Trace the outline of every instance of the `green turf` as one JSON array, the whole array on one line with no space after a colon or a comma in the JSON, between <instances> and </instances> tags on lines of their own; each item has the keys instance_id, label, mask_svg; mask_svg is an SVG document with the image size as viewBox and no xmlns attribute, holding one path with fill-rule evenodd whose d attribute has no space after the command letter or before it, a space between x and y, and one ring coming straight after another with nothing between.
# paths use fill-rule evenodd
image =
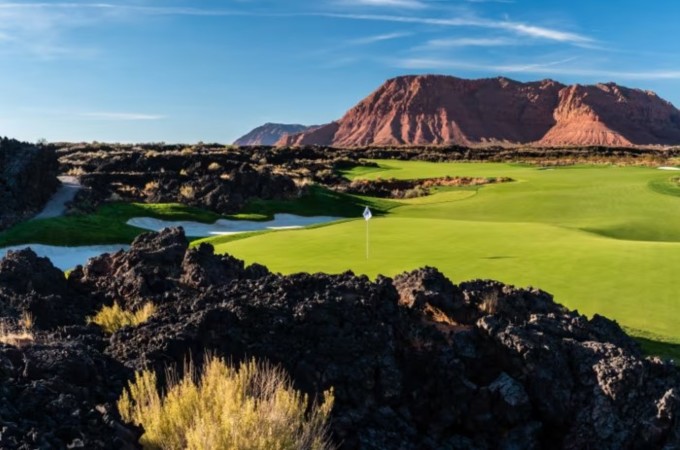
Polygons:
<instances>
[{"instance_id":1,"label":"green turf","mask_svg":"<svg viewBox=\"0 0 680 450\"><path fill-rule=\"evenodd\" d=\"M112 203L101 206L94 214L82 215L73 215L47 219L33 220L21 223L0 234L0 247L29 243L68 246L103 244L130 243L138 234L149 231L127 225L128 220L135 217L151 217L166 220L188 220L211 223L220 218L217 214L203 210L178 204L166 204Z\"/></svg>"},{"instance_id":2,"label":"green turf","mask_svg":"<svg viewBox=\"0 0 680 450\"><path fill-rule=\"evenodd\" d=\"M287 213L308 216L325 215L343 217L354 217L360 214L366 206L370 206L376 215L382 215L401 204L393 201L336 193L318 186L311 186L306 194L294 200L266 201L259 200L250 203L238 214L224 216L202 209L176 204L109 203L99 207L95 213L29 221L21 223L5 231L0 233L0 247L4 247L28 243L69 246L124 243L130 243L139 234L148 231L143 229L127 225L129 219L137 217L149 217L171 221L195 221L205 223L212 223L221 218L236 220L270 220L275 213ZM218 242L226 242L250 236L257 233L247 233L243 236L220 237Z\"/></svg>"},{"instance_id":3,"label":"green turf","mask_svg":"<svg viewBox=\"0 0 680 450\"><path fill-rule=\"evenodd\" d=\"M370 259L365 258L365 222L358 220L312 229L261 234L227 242L215 241L218 252L228 252L249 262L258 262L284 273L304 271L337 273L348 269L373 276L379 273L390 275L425 265L438 267L456 282L476 278L490 278L521 286L533 285L554 294L557 301L588 315L599 313L612 318L633 329L645 331L644 339L680 343L680 295L675 276L680 264L680 200L670 179L676 174L651 168L602 166L585 166L542 170L528 165L379 161L383 169L347 171L347 177L412 179L445 176L507 176L517 181L471 189L447 189L432 196L404 201L396 208L391 203L387 215L370 221Z\"/></svg>"},{"instance_id":4,"label":"green turf","mask_svg":"<svg viewBox=\"0 0 680 450\"><path fill-rule=\"evenodd\" d=\"M354 217L359 216L366 206L371 207L377 215L381 215L401 204L397 202L389 200L338 193L319 186L310 186L306 195L294 200L256 200L251 202L244 208L243 212L261 214L271 216L276 213L286 213L304 216L318 216L323 215L341 217Z\"/></svg>"}]
</instances>

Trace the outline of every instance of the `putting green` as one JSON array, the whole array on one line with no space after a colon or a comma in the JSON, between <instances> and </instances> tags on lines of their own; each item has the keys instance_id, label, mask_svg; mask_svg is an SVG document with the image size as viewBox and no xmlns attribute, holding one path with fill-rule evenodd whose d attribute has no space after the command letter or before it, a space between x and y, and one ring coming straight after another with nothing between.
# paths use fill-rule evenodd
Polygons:
<instances>
[{"instance_id":1,"label":"putting green","mask_svg":"<svg viewBox=\"0 0 680 450\"><path fill-rule=\"evenodd\" d=\"M266 265L272 270L287 273L302 271L338 273L349 269L371 276L379 274L394 275L402 271L429 265L437 267L455 281L483 278L495 279L520 286L535 286L552 293L557 301L588 315L603 314L644 335L669 342L680 342L680 290L676 285L676 272L680 266L680 189L670 180L676 174L651 168L597 166L558 168L547 170L526 166L506 164L441 163L377 161L381 166L374 171L363 168L347 173L348 177L405 179L450 176L510 176L516 182L487 186L477 189L446 189L430 197L404 201L386 215L370 221L370 258L365 257L365 222L358 220L310 229L262 234L228 242L215 241L217 251Z\"/></svg>"}]
</instances>

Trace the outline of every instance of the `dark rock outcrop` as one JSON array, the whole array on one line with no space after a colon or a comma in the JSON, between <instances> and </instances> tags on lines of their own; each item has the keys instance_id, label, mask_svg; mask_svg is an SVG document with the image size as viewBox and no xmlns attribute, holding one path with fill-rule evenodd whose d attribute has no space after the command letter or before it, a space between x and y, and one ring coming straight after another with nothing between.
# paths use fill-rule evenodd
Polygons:
<instances>
[{"instance_id":1,"label":"dark rock outcrop","mask_svg":"<svg viewBox=\"0 0 680 450\"><path fill-rule=\"evenodd\" d=\"M6 321L16 322L24 317L30 316L33 320L35 326L40 329L47 329L62 325L84 323L86 316L95 312L98 304L93 304L87 299L69 292L66 279L63 272L52 265L49 259L38 257L30 248L19 251L9 252L5 259L0 260L0 317Z\"/></svg>"},{"instance_id":2,"label":"dark rock outcrop","mask_svg":"<svg viewBox=\"0 0 680 450\"><path fill-rule=\"evenodd\" d=\"M37 297L84 297L96 305L118 302L131 309L151 300L158 309L148 322L136 327L125 327L107 339L95 325L84 326L82 322L56 327L47 326L36 334L36 343L19 348L0 346L0 417L11 424L0 435L1 448L58 447L82 442L87 448L118 448L134 443L139 430L120 423L113 403L135 369L151 368L162 372L169 365L180 365L190 356L198 363L207 351L238 361L254 356L283 365L292 376L297 387L314 396L333 386L336 399L331 425L333 436L342 449L533 449L668 449L680 446L680 374L673 364L643 356L635 342L615 323L597 315L590 319L556 304L548 293L532 289L519 289L490 280L454 284L434 268L425 268L391 278L379 277L375 281L351 273L278 275L257 264L249 266L229 256L216 256L208 245L189 249L182 230L172 229L140 236L129 251L100 257L73 271L66 285L54 281L47 264L27 252L10 255L10 261L0 262L0 289L3 312L21 307L26 291ZM36 321L49 324L43 317L55 312L36 309ZM29 281L22 279L31 266L37 274Z\"/></svg>"},{"instance_id":3,"label":"dark rock outcrop","mask_svg":"<svg viewBox=\"0 0 680 450\"><path fill-rule=\"evenodd\" d=\"M18 349L0 344L0 449L61 449L72 448L95 449L133 449L139 446L135 444L141 435L140 430L121 424L114 404L131 373L117 362L101 354L99 350L76 340L68 342L69 334L43 336L44 343L35 343ZM95 333L91 338L103 340L97 329L91 330L72 330L82 339L88 332Z\"/></svg>"},{"instance_id":4,"label":"dark rock outcrop","mask_svg":"<svg viewBox=\"0 0 680 450\"><path fill-rule=\"evenodd\" d=\"M275 171L272 167L254 164L250 157L238 152L213 153L196 150L163 153L134 149L129 151L121 151L95 156L79 153L77 158L72 156L61 159L64 170L77 170L84 173L78 178L86 189L79 192L74 201L75 209L88 212L104 201L137 201L155 203L181 203L206 209L222 214L237 212L250 200L255 198L265 200L292 198L301 193L292 176Z\"/></svg>"},{"instance_id":5,"label":"dark rock outcrop","mask_svg":"<svg viewBox=\"0 0 680 450\"><path fill-rule=\"evenodd\" d=\"M59 164L54 149L47 147L40 147L29 144L3 138L0 141L0 230L6 228L39 212L58 188L60 183L57 177Z\"/></svg>"}]
</instances>

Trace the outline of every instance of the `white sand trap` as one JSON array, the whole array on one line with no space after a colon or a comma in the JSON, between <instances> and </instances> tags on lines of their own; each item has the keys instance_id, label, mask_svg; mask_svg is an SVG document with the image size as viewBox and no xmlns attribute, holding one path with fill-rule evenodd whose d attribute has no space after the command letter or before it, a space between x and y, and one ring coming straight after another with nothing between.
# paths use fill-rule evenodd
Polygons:
<instances>
[{"instance_id":1,"label":"white sand trap","mask_svg":"<svg viewBox=\"0 0 680 450\"><path fill-rule=\"evenodd\" d=\"M659 170L665 170L676 171L680 171L680 169L679 167L669 166L661 166L663 167L658 167Z\"/></svg>"},{"instance_id":2,"label":"white sand trap","mask_svg":"<svg viewBox=\"0 0 680 450\"><path fill-rule=\"evenodd\" d=\"M229 220L221 219L212 224L207 224L190 221L168 221L145 217L134 218L129 220L127 224L132 226L155 231L159 231L165 228L172 227L183 227L186 235L193 237L206 237L218 235L228 235L252 231L269 230L296 229L311 225L331 222L343 219L338 217L322 216L306 217L289 214L276 214L274 220L268 221Z\"/></svg>"},{"instance_id":3,"label":"white sand trap","mask_svg":"<svg viewBox=\"0 0 680 450\"><path fill-rule=\"evenodd\" d=\"M84 265L89 259L105 253L114 253L120 250L125 250L130 247L122 244L116 245L99 245L93 246L71 247L52 246L39 244L27 244L4 248L0 248L0 259L4 258L8 251L14 251L24 249L30 247L39 257L48 257L54 266L62 270L72 269L78 265Z\"/></svg>"}]
</instances>

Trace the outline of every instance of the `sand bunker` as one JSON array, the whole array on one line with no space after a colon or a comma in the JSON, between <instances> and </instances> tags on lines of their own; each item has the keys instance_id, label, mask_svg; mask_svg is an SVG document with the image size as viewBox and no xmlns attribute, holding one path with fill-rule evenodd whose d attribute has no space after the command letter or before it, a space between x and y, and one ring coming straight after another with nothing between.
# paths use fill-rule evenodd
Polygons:
<instances>
[{"instance_id":1,"label":"sand bunker","mask_svg":"<svg viewBox=\"0 0 680 450\"><path fill-rule=\"evenodd\" d=\"M322 216L306 217L289 214L276 214L273 220L269 221L261 221L231 220L221 219L212 224L207 224L190 221L168 221L145 217L134 218L129 220L127 224L132 226L155 231L159 231L165 228L174 227L183 227L187 236L198 237L206 237L220 235L227 235L253 231L291 229L296 229L311 225L331 222L342 219L338 217Z\"/></svg>"},{"instance_id":2,"label":"sand bunker","mask_svg":"<svg viewBox=\"0 0 680 450\"><path fill-rule=\"evenodd\" d=\"M30 247L38 256L49 258L54 266L62 270L67 270L86 263L89 259L105 253L114 253L120 250L125 250L130 247L122 244L114 245L99 245L93 246L71 247L52 246L39 244L26 244L4 248L0 248L0 259L4 258L8 251L14 251L24 249Z\"/></svg>"},{"instance_id":3,"label":"sand bunker","mask_svg":"<svg viewBox=\"0 0 680 450\"><path fill-rule=\"evenodd\" d=\"M680 169L679 167L669 166L661 166L663 167L658 167L659 170L664 170L679 171Z\"/></svg>"}]
</instances>

